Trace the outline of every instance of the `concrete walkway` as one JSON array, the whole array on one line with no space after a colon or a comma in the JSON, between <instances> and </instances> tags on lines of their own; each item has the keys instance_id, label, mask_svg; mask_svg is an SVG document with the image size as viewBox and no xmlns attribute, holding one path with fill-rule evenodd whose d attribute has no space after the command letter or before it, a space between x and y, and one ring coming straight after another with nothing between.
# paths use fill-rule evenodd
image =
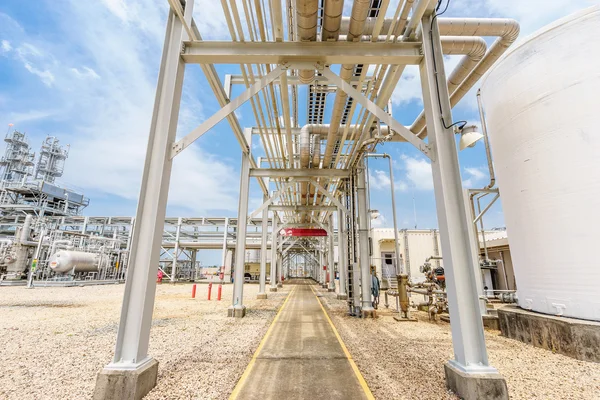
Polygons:
<instances>
[{"instance_id":1,"label":"concrete walkway","mask_svg":"<svg viewBox=\"0 0 600 400\"><path fill-rule=\"evenodd\" d=\"M299 280L288 284L296 283L258 349L247 369L232 394L231 399L371 399L372 395L346 350L340 343L333 326L321 306L308 281Z\"/></svg>"}]
</instances>

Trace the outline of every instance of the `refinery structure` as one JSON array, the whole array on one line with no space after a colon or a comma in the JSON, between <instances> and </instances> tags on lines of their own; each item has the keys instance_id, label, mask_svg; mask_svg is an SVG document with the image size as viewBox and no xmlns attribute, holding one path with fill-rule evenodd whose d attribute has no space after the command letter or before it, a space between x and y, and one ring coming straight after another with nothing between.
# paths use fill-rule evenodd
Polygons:
<instances>
[{"instance_id":1,"label":"refinery structure","mask_svg":"<svg viewBox=\"0 0 600 400\"><path fill-rule=\"evenodd\" d=\"M37 155L22 132L9 130L0 168L0 294L7 287L41 288L121 284L124 292L113 357L95 378L94 399L141 399L164 379L150 350L158 283L192 283L208 283L232 289L226 314L239 327L256 317L252 310L286 293L250 363L230 393L232 398L374 398L336 329L335 310L367 327L383 324L387 315L403 330L415 324L449 322L453 356L442 365L444 385L462 399L508 399L512 387L488 357L486 329L500 330L503 336L595 365L600 361L600 307L596 299L600 271L590 251L599 235L585 226L600 224L597 198L600 193L599 140L597 129L600 47L590 48L585 36L600 39L600 7L591 7L554 23L515 44L519 36L519 22L508 18L448 18L437 0L400 0L393 11L389 1L369 0L222 1L231 41L205 41L193 17L194 0L169 0L168 20L136 216L85 216L90 199L59 184L70 150L55 137L45 138ZM224 119L240 145L234 155L241 158L238 213L236 217L205 216L185 217L165 215L173 160ZM379 147L382 143L415 148L432 166L438 229L408 229L397 222L392 157ZM190 132L176 132L186 65L199 64L221 108ZM369 207L369 158L388 161L393 228L373 228L377 212ZM410 125L399 123L402 108L392 108L391 95L410 65L418 66L424 109ZM463 189L458 154L478 143L483 143L490 180L478 189ZM453 119L452 108L468 95L478 102L479 124ZM484 224L486 213L501 200L507 229L492 229ZM249 207L250 185L260 189L264 201L253 210ZM242 107L256 117L250 126L242 126L235 112ZM203 251L219 251L220 261L215 267L203 264ZM443 58L449 55L462 56L455 69L446 72ZM216 68L233 64L239 72L220 75ZM251 300L244 292L255 287ZM259 145L262 157L253 155Z\"/></svg>"}]
</instances>

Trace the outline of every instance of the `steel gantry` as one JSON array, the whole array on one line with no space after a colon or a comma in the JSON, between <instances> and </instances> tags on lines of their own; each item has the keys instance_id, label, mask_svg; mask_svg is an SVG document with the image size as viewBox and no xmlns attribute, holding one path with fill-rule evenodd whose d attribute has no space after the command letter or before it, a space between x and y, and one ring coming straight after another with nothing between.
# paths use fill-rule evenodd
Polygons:
<instances>
[{"instance_id":1,"label":"steel gantry","mask_svg":"<svg viewBox=\"0 0 600 400\"><path fill-rule=\"evenodd\" d=\"M323 0L324 14L318 19L318 1L297 0L282 8L281 1L245 2L242 13L234 1L221 1L232 40L204 41L193 16L194 0L169 0L167 27L135 225L131 239L126 284L114 358L98 375L95 399L140 398L156 384L157 362L147 353L167 200L173 159L225 118L241 148L240 188L233 272L234 290L229 316L244 317L244 258L248 223L261 214L259 298L266 298L267 255L270 251L270 291L276 291L300 255L304 266L309 265L310 276L348 300L350 308L364 317L375 316L371 295L371 274L369 248L369 226L364 157L382 142L408 142L431 162L451 318L454 358L446 366L449 385L462 396L469 396L464 382L474 378L505 387L504 381L488 362L480 312L473 243L469 236L470 225L464 204L455 138L456 127L450 110L518 36L518 24L513 20L444 18L435 15L438 0L401 0L386 17L389 1L353 0L350 15L337 15L332 9L344 10L343 1ZM180 140L176 135L185 64L199 64L221 108ZM391 115L390 99L407 65L419 65L424 111L411 126L404 126ZM322 228L328 237L307 239L285 238L280 233L289 227ZM257 181L263 196L263 205L249 214L248 201L252 177ZM255 120L254 126L243 130L234 112L242 107L253 112ZM241 74L228 76L223 86L214 64L236 64ZM446 78L443 61L445 53L464 55L456 69ZM302 95L307 97L307 125L300 126L298 109ZM328 125L323 123L325 99L329 95L335 96ZM261 158L256 159L253 154L253 137L260 138ZM232 85L243 85L247 89L231 99ZM489 50L481 36L499 37ZM337 243L337 285L334 247ZM227 229L222 246L227 249Z\"/></svg>"}]
</instances>

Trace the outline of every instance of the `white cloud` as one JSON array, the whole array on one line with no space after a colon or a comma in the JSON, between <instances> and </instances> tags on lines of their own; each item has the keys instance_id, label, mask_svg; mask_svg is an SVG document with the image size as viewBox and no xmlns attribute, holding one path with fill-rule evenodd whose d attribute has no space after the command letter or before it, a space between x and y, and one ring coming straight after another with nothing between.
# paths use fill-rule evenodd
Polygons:
<instances>
[{"instance_id":1,"label":"white cloud","mask_svg":"<svg viewBox=\"0 0 600 400\"><path fill-rule=\"evenodd\" d=\"M422 91L420 78L419 65L408 65L405 68L400 80L395 89L392 95L392 101L394 105L404 105L414 101L422 105ZM462 56L444 56L444 67L446 76L448 77L461 60Z\"/></svg>"},{"instance_id":2,"label":"white cloud","mask_svg":"<svg viewBox=\"0 0 600 400\"><path fill-rule=\"evenodd\" d=\"M45 110L28 110L24 112L12 112L8 113L8 118L11 122L17 126L21 123L43 119L50 117L56 114L59 111L55 109L49 109Z\"/></svg>"},{"instance_id":3,"label":"white cloud","mask_svg":"<svg viewBox=\"0 0 600 400\"><path fill-rule=\"evenodd\" d=\"M51 87L55 80L55 78L53 74L49 70L43 69L38 69L28 62L24 62L24 66L26 70L27 70L31 73L39 77L40 79L46 86Z\"/></svg>"},{"instance_id":4,"label":"white cloud","mask_svg":"<svg viewBox=\"0 0 600 400\"><path fill-rule=\"evenodd\" d=\"M392 103L395 105L404 105L413 101L416 101L422 104L422 93L420 81L419 68L417 65L407 65L405 68L400 80L395 89L392 95Z\"/></svg>"},{"instance_id":5,"label":"white cloud","mask_svg":"<svg viewBox=\"0 0 600 400\"><path fill-rule=\"evenodd\" d=\"M71 70L75 76L76 76L81 79L89 78L96 79L100 79L100 77L92 68L86 67L82 67L81 70L77 68L71 68Z\"/></svg>"},{"instance_id":6,"label":"white cloud","mask_svg":"<svg viewBox=\"0 0 600 400\"><path fill-rule=\"evenodd\" d=\"M462 181L463 187L472 188L482 183L488 176L487 169L483 166L479 167L466 167L462 170L464 170L463 177L467 177Z\"/></svg>"},{"instance_id":7,"label":"white cloud","mask_svg":"<svg viewBox=\"0 0 600 400\"><path fill-rule=\"evenodd\" d=\"M1 48L3 52L8 52L12 50L12 47L9 41L5 40L2 40L0 44L0 48Z\"/></svg>"},{"instance_id":8,"label":"white cloud","mask_svg":"<svg viewBox=\"0 0 600 400\"><path fill-rule=\"evenodd\" d=\"M386 171L380 170L374 170L373 172L369 171L369 185L371 189L378 190L390 190L390 186L391 182L389 175ZM407 188L407 184L403 182L394 180L394 187L395 191L405 191Z\"/></svg>"},{"instance_id":9,"label":"white cloud","mask_svg":"<svg viewBox=\"0 0 600 400\"><path fill-rule=\"evenodd\" d=\"M37 100L49 109L59 104L60 109L52 110L54 118L65 122L57 134L63 143L71 143L70 156L66 163L64 181L85 191L134 200L138 197L156 86L156 78L160 61L168 3L164 1L146 0L87 2L71 0L67 6L53 9L57 14L53 20L59 21L65 40L51 42L22 31L9 38L17 58L24 62L25 67L53 89ZM240 175L235 171L231 160L209 154L195 143L174 159L168 205L195 215L209 213L213 210L236 210ZM204 88L200 86L198 69L186 74L178 131L179 136L186 134L205 118L201 101ZM37 116L28 103L22 103L19 107L10 105L16 115L33 118ZM26 96L16 84L15 97ZM37 117L44 119L44 111L38 111Z\"/></svg>"},{"instance_id":10,"label":"white cloud","mask_svg":"<svg viewBox=\"0 0 600 400\"><path fill-rule=\"evenodd\" d=\"M424 159L420 158L415 158L405 155L401 157L404 162L404 168L406 172L406 179L411 182L414 188L418 190L432 190L433 188L432 172L430 163Z\"/></svg>"}]
</instances>

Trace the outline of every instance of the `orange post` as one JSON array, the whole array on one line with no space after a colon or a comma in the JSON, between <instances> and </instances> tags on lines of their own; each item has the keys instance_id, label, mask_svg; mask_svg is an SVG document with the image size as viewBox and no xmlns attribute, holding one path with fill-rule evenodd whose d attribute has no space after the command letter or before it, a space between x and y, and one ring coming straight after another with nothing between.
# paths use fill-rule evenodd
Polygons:
<instances>
[{"instance_id":1,"label":"orange post","mask_svg":"<svg viewBox=\"0 0 600 400\"><path fill-rule=\"evenodd\" d=\"M194 284L192 288L192 297L194 300L196 293L196 284Z\"/></svg>"},{"instance_id":2,"label":"orange post","mask_svg":"<svg viewBox=\"0 0 600 400\"><path fill-rule=\"evenodd\" d=\"M212 285L212 281L210 284L209 282L208 289L208 300L211 300Z\"/></svg>"},{"instance_id":3,"label":"orange post","mask_svg":"<svg viewBox=\"0 0 600 400\"><path fill-rule=\"evenodd\" d=\"M222 290L222 284L219 284L218 289L217 300L219 301L221 300Z\"/></svg>"}]
</instances>

